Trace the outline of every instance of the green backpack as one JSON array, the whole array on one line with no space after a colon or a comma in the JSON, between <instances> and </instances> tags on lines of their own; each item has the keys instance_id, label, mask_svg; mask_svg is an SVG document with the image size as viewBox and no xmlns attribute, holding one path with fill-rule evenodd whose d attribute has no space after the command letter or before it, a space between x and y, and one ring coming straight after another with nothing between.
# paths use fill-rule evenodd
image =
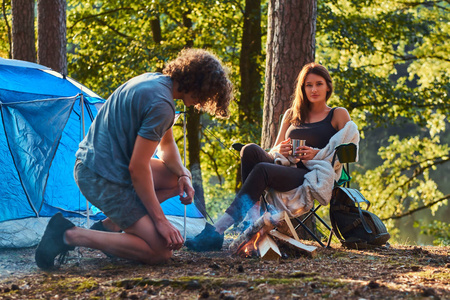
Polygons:
<instances>
[{"instance_id":1,"label":"green backpack","mask_svg":"<svg viewBox=\"0 0 450 300\"><path fill-rule=\"evenodd\" d=\"M334 188L332 198L330 204L330 219L334 232L344 247L355 249L369 249L384 245L389 240L390 236L385 226L378 216L366 210L361 209L360 203L366 203L368 210L370 203L358 190L338 186Z\"/></svg>"}]
</instances>

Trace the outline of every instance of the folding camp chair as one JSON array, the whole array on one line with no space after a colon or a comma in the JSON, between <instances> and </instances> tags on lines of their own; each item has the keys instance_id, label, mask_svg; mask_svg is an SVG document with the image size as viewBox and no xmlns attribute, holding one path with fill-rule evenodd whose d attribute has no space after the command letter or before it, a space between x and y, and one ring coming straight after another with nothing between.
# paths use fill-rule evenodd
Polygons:
<instances>
[{"instance_id":1,"label":"folding camp chair","mask_svg":"<svg viewBox=\"0 0 450 300\"><path fill-rule=\"evenodd\" d=\"M316 213L322 205L318 204L318 205L312 208L304 217L302 216L294 218L299 224L295 227L296 231L300 226L315 240L323 247L329 247L331 242L332 237L334 233L332 228ZM347 144L342 144L336 147L335 150L332 161L332 165L334 166L337 157L339 161L343 166L341 176L338 181L335 181L334 186L344 186L349 187L351 178L350 173L349 167L349 163L356 161L357 151L357 146L351 142ZM328 237L327 245L325 246L321 240L306 224L306 222L313 216L322 223L330 233Z\"/></svg>"},{"instance_id":2,"label":"folding camp chair","mask_svg":"<svg viewBox=\"0 0 450 300\"><path fill-rule=\"evenodd\" d=\"M295 228L296 231L301 227L315 240L323 247L330 247L332 236L334 233L331 226L316 213L322 205L319 204L304 215L296 218L294 218L298 223ZM332 161L333 167L337 158L343 166L341 176L338 181L335 181L334 186L344 186L349 187L351 178L349 167L349 163L356 161L357 151L357 146L353 143L346 144L342 144L336 147L335 150ZM328 239L326 246L324 244L318 236L314 233L312 229L307 226L307 221L313 216L323 224L330 233ZM267 203L264 194L261 198L261 211L263 212L270 209L271 205ZM239 143L233 143L232 148L237 151L240 151L245 144Z\"/></svg>"}]
</instances>

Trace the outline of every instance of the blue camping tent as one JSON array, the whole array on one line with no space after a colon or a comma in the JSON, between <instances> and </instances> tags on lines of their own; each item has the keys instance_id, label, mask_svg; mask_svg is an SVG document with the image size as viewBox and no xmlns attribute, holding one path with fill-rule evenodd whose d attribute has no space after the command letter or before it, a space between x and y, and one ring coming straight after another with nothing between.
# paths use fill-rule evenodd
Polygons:
<instances>
[{"instance_id":1,"label":"blue camping tent","mask_svg":"<svg viewBox=\"0 0 450 300\"><path fill-rule=\"evenodd\" d=\"M29 247L37 244L50 216L61 210L66 216L79 218L79 226L86 220L85 215L95 218L105 217L94 207L86 207L86 200L79 191L73 179L74 155L83 136L83 129L87 132L88 128L104 100L81 84L46 67L28 62L0 58L0 105L1 111L0 134L0 247ZM164 213L175 216L173 221L180 230L184 227L184 207L174 198L166 201L163 205ZM204 226L204 219L193 204L186 210L188 217L187 224L189 236L197 234Z\"/></svg>"}]
</instances>

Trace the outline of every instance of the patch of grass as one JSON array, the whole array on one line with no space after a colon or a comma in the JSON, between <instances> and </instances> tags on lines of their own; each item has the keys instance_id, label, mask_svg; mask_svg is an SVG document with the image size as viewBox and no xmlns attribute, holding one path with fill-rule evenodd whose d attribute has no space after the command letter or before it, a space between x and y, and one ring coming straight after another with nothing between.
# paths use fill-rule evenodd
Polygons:
<instances>
[{"instance_id":1,"label":"patch of grass","mask_svg":"<svg viewBox=\"0 0 450 300\"><path fill-rule=\"evenodd\" d=\"M297 271L290 274L289 273L289 277L296 278L302 278L309 277L313 277L318 275L318 273L314 272L307 272Z\"/></svg>"},{"instance_id":2,"label":"patch of grass","mask_svg":"<svg viewBox=\"0 0 450 300\"><path fill-rule=\"evenodd\" d=\"M349 254L345 252L339 251L335 251L337 252L332 253L331 257L336 258L350 259L349 258Z\"/></svg>"},{"instance_id":3,"label":"patch of grass","mask_svg":"<svg viewBox=\"0 0 450 300\"><path fill-rule=\"evenodd\" d=\"M336 279L324 278L320 283L330 288L336 289L338 288L342 288L346 286L348 284L340 280Z\"/></svg>"},{"instance_id":4,"label":"patch of grass","mask_svg":"<svg viewBox=\"0 0 450 300\"><path fill-rule=\"evenodd\" d=\"M76 292L82 292L88 290L92 290L97 289L99 285L98 282L90 278L89 278L79 283L78 283L75 289Z\"/></svg>"},{"instance_id":5,"label":"patch of grass","mask_svg":"<svg viewBox=\"0 0 450 300\"><path fill-rule=\"evenodd\" d=\"M228 278L223 278L217 277L213 278L204 276L185 276L177 278L178 280L187 282L189 281L196 280L200 282L205 281L211 281L213 279L221 279L225 280Z\"/></svg>"},{"instance_id":6,"label":"patch of grass","mask_svg":"<svg viewBox=\"0 0 450 300\"><path fill-rule=\"evenodd\" d=\"M272 285L277 284L286 285L284 284L291 285L298 283L299 281L303 281L307 278L296 279L298 278L263 278L259 279L256 279L251 282L253 282L257 284L264 283Z\"/></svg>"},{"instance_id":7,"label":"patch of grass","mask_svg":"<svg viewBox=\"0 0 450 300\"><path fill-rule=\"evenodd\" d=\"M444 272L439 272L428 270L427 271L417 272L411 273L411 275L421 278L425 280L430 280L443 281L450 282L450 272L446 271L448 272L442 271Z\"/></svg>"}]
</instances>

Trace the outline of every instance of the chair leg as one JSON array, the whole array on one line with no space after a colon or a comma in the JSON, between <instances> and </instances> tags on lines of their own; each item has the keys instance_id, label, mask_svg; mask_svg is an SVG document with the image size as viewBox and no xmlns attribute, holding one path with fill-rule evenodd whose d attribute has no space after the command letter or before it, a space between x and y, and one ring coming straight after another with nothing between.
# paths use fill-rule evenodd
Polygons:
<instances>
[{"instance_id":1,"label":"chair leg","mask_svg":"<svg viewBox=\"0 0 450 300\"><path fill-rule=\"evenodd\" d=\"M321 218L321 217L316 214L314 214L317 219L330 231L333 229Z\"/></svg>"},{"instance_id":2,"label":"chair leg","mask_svg":"<svg viewBox=\"0 0 450 300\"><path fill-rule=\"evenodd\" d=\"M301 220L299 219L301 218L295 218L299 223L295 228L296 231L301 225L305 230L309 234L323 247L330 248L330 245L333 233L332 229L320 216L316 214L316 212L321 206L322 205L318 205L318 206L310 210L310 211L306 216L306 217ZM320 240L304 223L313 215L330 231L330 234L328 238L327 245L325 246Z\"/></svg>"},{"instance_id":3,"label":"chair leg","mask_svg":"<svg viewBox=\"0 0 450 300\"><path fill-rule=\"evenodd\" d=\"M331 244L332 237L334 233L333 229L330 230L330 235L329 235L327 243L326 248L331 248L330 244Z\"/></svg>"},{"instance_id":4,"label":"chair leg","mask_svg":"<svg viewBox=\"0 0 450 300\"><path fill-rule=\"evenodd\" d=\"M325 246L317 236L304 224L303 224L301 220L298 219L300 218L295 218L299 223L299 225L303 227L317 242L322 246L320 247L325 247Z\"/></svg>"},{"instance_id":5,"label":"chair leg","mask_svg":"<svg viewBox=\"0 0 450 300\"><path fill-rule=\"evenodd\" d=\"M313 215L329 230L331 230L331 228L320 216L316 214L316 212L321 206L322 205L318 205L317 207L311 209L307 215L300 223L304 223L305 222ZM299 225L296 225L298 226L294 229L297 229Z\"/></svg>"}]
</instances>

